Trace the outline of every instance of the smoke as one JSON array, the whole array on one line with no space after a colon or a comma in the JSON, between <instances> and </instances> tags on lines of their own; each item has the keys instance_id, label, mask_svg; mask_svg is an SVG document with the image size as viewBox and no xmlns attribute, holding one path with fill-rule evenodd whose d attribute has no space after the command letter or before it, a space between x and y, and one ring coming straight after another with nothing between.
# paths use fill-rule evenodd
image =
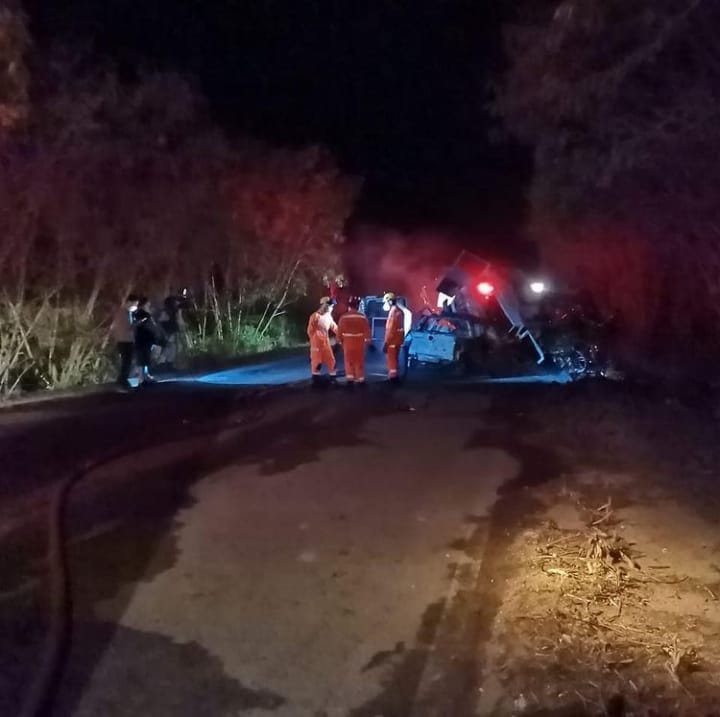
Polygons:
<instances>
[{"instance_id":1,"label":"smoke","mask_svg":"<svg viewBox=\"0 0 720 717\"><path fill-rule=\"evenodd\" d=\"M366 295L381 294L387 291L392 291L407 297L410 308L417 309L423 305L423 288L433 306L436 298L435 286L462 249L461 244L448 234L429 230L406 233L371 225L356 227L347 249L346 258L352 293Z\"/></svg>"}]
</instances>

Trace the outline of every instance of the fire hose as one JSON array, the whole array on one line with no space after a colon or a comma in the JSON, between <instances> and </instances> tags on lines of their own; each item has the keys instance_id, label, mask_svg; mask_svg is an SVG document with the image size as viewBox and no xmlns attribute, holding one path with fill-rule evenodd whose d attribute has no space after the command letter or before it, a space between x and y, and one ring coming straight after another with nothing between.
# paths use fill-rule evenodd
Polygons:
<instances>
[{"instance_id":1,"label":"fire hose","mask_svg":"<svg viewBox=\"0 0 720 717\"><path fill-rule=\"evenodd\" d=\"M72 625L72 589L67 557L66 536L67 530L66 519L68 502L72 491L79 483L93 472L125 457L178 440L174 438L158 443L149 440L141 446L126 446L94 460L85 462L81 467L62 480L52 491L48 512L48 530L46 560L49 574L49 626L39 668L25 696L18 717L43 717L50 714L54 696L59 685L68 649ZM224 420L211 426L204 422L198 425L195 431L184 434L184 439L196 439L219 432L225 428L244 428L252 420L262 416L254 413L241 422ZM257 398L267 395L271 390L265 390L242 398Z\"/></svg>"}]
</instances>

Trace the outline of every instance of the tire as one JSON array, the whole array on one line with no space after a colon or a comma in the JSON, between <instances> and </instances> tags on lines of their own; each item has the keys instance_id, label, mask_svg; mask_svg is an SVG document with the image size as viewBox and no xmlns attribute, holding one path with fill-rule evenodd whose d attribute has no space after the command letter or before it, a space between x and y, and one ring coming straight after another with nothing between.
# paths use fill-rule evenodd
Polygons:
<instances>
[{"instance_id":1,"label":"tire","mask_svg":"<svg viewBox=\"0 0 720 717\"><path fill-rule=\"evenodd\" d=\"M572 380L575 381L582 379L587 375L590 367L590 362L583 352L575 348L569 358L568 363Z\"/></svg>"}]
</instances>

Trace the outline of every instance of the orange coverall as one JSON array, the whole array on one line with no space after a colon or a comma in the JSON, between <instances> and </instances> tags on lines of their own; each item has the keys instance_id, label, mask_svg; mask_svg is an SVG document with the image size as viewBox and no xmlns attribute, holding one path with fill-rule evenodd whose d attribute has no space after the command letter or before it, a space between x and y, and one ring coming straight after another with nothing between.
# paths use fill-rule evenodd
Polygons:
<instances>
[{"instance_id":1,"label":"orange coverall","mask_svg":"<svg viewBox=\"0 0 720 717\"><path fill-rule=\"evenodd\" d=\"M393 379L398 377L398 362L400 351L404 341L404 316L402 310L396 306L391 306L386 324L385 337L384 343L387 353L387 366L389 379Z\"/></svg>"},{"instance_id":2,"label":"orange coverall","mask_svg":"<svg viewBox=\"0 0 720 717\"><path fill-rule=\"evenodd\" d=\"M329 339L328 330L337 333L337 326L330 316L316 311L310 317L307 329L307 334L310 341L310 355L312 375L320 375L323 363L328 367L329 376L336 376L336 362Z\"/></svg>"},{"instance_id":3,"label":"orange coverall","mask_svg":"<svg viewBox=\"0 0 720 717\"><path fill-rule=\"evenodd\" d=\"M349 383L363 383L365 379L365 348L371 339L370 325L367 318L362 313L350 308L339 320L338 325L337 337L338 341L343 347L346 378Z\"/></svg>"}]
</instances>

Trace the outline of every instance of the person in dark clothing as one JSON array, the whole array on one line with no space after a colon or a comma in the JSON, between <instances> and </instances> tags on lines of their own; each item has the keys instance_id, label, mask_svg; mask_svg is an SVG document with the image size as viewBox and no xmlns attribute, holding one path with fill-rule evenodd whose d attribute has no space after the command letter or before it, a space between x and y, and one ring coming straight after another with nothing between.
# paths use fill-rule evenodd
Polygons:
<instances>
[{"instance_id":1,"label":"person in dark clothing","mask_svg":"<svg viewBox=\"0 0 720 717\"><path fill-rule=\"evenodd\" d=\"M123 306L119 308L113 322L111 330L112 336L115 341L119 359L119 371L117 381L118 387L125 392L130 388L129 378L132 367L135 346L134 323L134 315L138 308L139 297L131 293L127 298Z\"/></svg>"},{"instance_id":2,"label":"person in dark clothing","mask_svg":"<svg viewBox=\"0 0 720 717\"><path fill-rule=\"evenodd\" d=\"M181 337L184 332L184 319L182 313L182 307L185 300L180 296L168 296L163 303L163 309L160 315L159 323L164 337L164 343L163 350L158 362L164 364L167 369L174 370L178 352Z\"/></svg>"},{"instance_id":3,"label":"person in dark clothing","mask_svg":"<svg viewBox=\"0 0 720 717\"><path fill-rule=\"evenodd\" d=\"M140 370L139 385L151 383L155 380L149 371L152 361L152 350L154 345L158 344L159 331L151 312L151 303L145 296L139 300L138 308L135 314L134 328L135 332L135 348L137 365Z\"/></svg>"}]
</instances>

